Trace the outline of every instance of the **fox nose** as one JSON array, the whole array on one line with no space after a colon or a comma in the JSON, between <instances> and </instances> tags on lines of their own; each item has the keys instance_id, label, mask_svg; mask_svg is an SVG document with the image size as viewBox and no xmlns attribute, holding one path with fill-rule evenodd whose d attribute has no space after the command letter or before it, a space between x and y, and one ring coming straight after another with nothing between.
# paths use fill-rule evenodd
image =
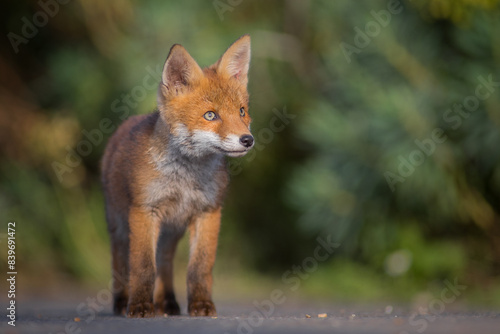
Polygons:
<instances>
[{"instance_id":1,"label":"fox nose","mask_svg":"<svg viewBox=\"0 0 500 334\"><path fill-rule=\"evenodd\" d=\"M252 135L244 135L240 137L240 142L244 147L248 148L252 146L254 142L254 139Z\"/></svg>"}]
</instances>

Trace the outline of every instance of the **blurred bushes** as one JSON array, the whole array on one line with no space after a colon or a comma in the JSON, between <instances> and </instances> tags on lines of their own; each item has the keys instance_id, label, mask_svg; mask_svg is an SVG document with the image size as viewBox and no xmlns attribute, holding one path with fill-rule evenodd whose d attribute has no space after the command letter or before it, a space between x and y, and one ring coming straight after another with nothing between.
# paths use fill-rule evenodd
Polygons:
<instances>
[{"instance_id":1,"label":"blurred bushes","mask_svg":"<svg viewBox=\"0 0 500 334\"><path fill-rule=\"evenodd\" d=\"M500 236L499 87L455 127L444 115L474 93L481 77L499 81L498 1L449 1L441 0L403 1L401 11L376 33L366 31L369 21L378 22L371 11L387 10L390 1L245 1L220 14L210 1L173 2L155 1L100 1L73 1L61 8L16 54L6 38L0 52L0 158L2 162L0 209L5 219L18 221L19 260L32 272L54 272L80 279L104 280L109 276L109 255L98 165L108 134L104 134L60 181L53 169L53 162L65 163L68 154L87 138L83 133L95 131L106 118L116 128L126 115L150 112L155 106L156 90L146 86L159 81L159 71L172 44L181 42L204 67L216 61L225 48L241 34L251 33L253 52L250 83L252 128L261 147L252 156L232 161L237 167L225 206L219 255L224 263L241 263L244 268L278 276L289 266L300 261L314 249L317 234L330 234L342 245L338 254L318 271L315 292L331 282L361 282L349 278L358 275L369 277L372 283L401 281L400 286L409 293L428 287L429 282L457 277L476 286L497 284L500 261ZM427 142L436 128L442 129L447 141L436 144L433 152L392 190L387 181L387 171L397 176L402 157L408 161L413 151L422 150L414 141ZM29 19L41 8L37 2L12 3L0 14L3 34L21 33L23 15ZM260 130L272 127L277 111L295 116L283 129L268 136ZM359 32L369 33L367 46L356 46ZM347 57L341 43L346 43L358 49ZM372 291L365 295L380 296L381 292Z\"/></svg>"}]
</instances>

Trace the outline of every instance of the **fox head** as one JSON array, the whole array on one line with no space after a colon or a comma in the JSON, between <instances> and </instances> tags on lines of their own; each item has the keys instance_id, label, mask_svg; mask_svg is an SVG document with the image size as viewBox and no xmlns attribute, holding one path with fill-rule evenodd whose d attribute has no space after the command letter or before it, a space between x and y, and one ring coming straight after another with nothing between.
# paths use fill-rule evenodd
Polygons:
<instances>
[{"instance_id":1,"label":"fox head","mask_svg":"<svg viewBox=\"0 0 500 334\"><path fill-rule=\"evenodd\" d=\"M202 69L183 47L177 44L172 47L167 58L164 66L158 94L158 107L162 118L170 129L170 139L184 154L197 156L201 156L212 153L224 154L231 157L239 157L244 155L253 147L254 139L250 132L251 119L248 113L248 105L249 99L247 88L250 57L250 39L249 35L244 35L231 45L216 63L206 68Z\"/></svg>"}]
</instances>

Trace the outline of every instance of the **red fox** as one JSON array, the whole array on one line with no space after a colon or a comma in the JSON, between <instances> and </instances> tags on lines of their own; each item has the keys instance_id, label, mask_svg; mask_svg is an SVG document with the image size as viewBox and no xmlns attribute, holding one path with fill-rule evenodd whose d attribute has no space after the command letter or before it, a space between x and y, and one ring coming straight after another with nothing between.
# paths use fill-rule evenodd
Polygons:
<instances>
[{"instance_id":1,"label":"red fox","mask_svg":"<svg viewBox=\"0 0 500 334\"><path fill-rule=\"evenodd\" d=\"M157 96L158 110L150 114L131 117L121 125L108 142L102 161L102 178L106 207L106 218L111 239L114 304L114 314L125 314L129 317L147 317L159 314L179 315L180 311L173 289L173 259L177 244L187 228L190 235L190 254L187 273L188 311L191 316L215 316L217 311L211 298L212 283L212 269L215 261L222 205L229 178L224 156L242 157L254 146L254 139L250 132L251 119L248 113L249 96L247 90L250 55L250 36L244 35L231 45L214 65L202 69L181 45L173 45L165 62Z\"/></svg>"}]
</instances>

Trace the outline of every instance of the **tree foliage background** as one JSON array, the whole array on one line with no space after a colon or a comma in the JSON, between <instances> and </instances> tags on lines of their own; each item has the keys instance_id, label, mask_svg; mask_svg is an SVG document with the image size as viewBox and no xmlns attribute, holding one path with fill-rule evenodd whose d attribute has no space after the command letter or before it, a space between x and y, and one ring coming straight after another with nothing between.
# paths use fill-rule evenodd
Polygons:
<instances>
[{"instance_id":1,"label":"tree foliage background","mask_svg":"<svg viewBox=\"0 0 500 334\"><path fill-rule=\"evenodd\" d=\"M0 210L3 222L17 221L18 259L29 287L63 282L103 282L109 278L109 248L99 176L99 161L110 131L103 131L102 120L115 129L127 116L153 111L161 68L171 45L179 42L204 66L214 63L231 42L247 32L252 38L252 61L250 77L252 128L258 144L252 155L231 162L233 177L225 207L216 272L227 280L237 279L236 289L255 289L259 280L280 284L282 273L313 253L317 236L329 236L342 246L305 281L301 293L312 296L367 299L386 297L414 298L422 293L438 291L445 280L457 278L468 286L469 300L498 305L500 298L500 129L500 8L497 0L332 1L325 0L237 1L118 1L76 0L61 4L55 0L4 2L1 15L0 84ZM477 87L486 81L494 82L480 91L489 97L477 99ZM32 274L46 278L41 282L30 278ZM181 266L187 254L180 252Z\"/></svg>"}]
</instances>

